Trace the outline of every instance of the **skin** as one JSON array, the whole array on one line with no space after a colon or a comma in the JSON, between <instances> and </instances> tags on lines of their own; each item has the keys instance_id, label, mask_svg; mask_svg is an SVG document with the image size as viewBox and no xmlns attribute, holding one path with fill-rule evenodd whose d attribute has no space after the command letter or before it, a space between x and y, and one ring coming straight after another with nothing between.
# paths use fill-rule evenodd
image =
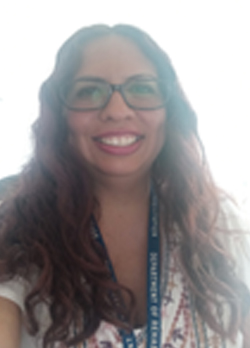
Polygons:
<instances>
[{"instance_id":1,"label":"skin","mask_svg":"<svg viewBox=\"0 0 250 348\"><path fill-rule=\"evenodd\" d=\"M70 131L70 142L81 154L84 161L95 178L95 192L101 208L101 213L98 222L116 274L119 282L133 291L137 302L134 318L131 323L135 326L142 325L146 322L147 237L148 215L148 206L150 179L150 169L165 141L165 131L166 113L164 108L152 111L134 110L127 106L119 92L115 92L107 106L103 110L85 112L65 111ZM125 82L129 77L140 74L157 77L156 69L134 43L125 38L113 35L98 39L90 43L84 51L83 62L75 78L90 76L102 78L113 84L120 84ZM96 145L92 138L99 134L119 130L126 130L138 132L144 136L138 149L130 155L115 155L103 152Z\"/></svg>"},{"instance_id":2,"label":"skin","mask_svg":"<svg viewBox=\"0 0 250 348\"><path fill-rule=\"evenodd\" d=\"M67 111L68 121L71 134L71 141L80 151L84 159L95 176L97 181L110 180L108 178L126 176L132 178L132 176L139 178L148 172L154 160L158 154L164 142L164 134L165 112L163 108L153 111L144 111L134 110L127 106L119 92L115 92L112 97L109 103L104 109L96 111L81 112ZM108 37L96 40L88 45L84 52L82 65L75 78L90 76L102 78L111 83L118 84L125 82L126 79L134 75L143 74L158 77L155 68L152 64L132 42L122 37L113 35ZM99 150L92 137L104 132L120 130L128 130L135 131L145 136L139 149L131 155L125 156L119 156L107 154Z\"/></svg>"},{"instance_id":3,"label":"skin","mask_svg":"<svg viewBox=\"0 0 250 348\"><path fill-rule=\"evenodd\" d=\"M11 301L7 299L0 297L0 347L9 348L17 348L20 346L21 332L21 312L18 306ZM4 346L1 345L4 343Z\"/></svg>"}]
</instances>

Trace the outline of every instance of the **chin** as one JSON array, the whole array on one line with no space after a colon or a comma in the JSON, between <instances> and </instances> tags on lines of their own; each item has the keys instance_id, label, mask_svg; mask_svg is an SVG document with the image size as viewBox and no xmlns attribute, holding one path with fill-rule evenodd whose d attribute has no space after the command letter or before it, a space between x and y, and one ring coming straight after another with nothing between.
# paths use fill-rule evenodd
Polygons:
<instances>
[{"instance_id":1,"label":"chin","mask_svg":"<svg viewBox=\"0 0 250 348\"><path fill-rule=\"evenodd\" d=\"M109 177L121 178L126 177L139 177L137 178L144 176L150 171L150 167L131 167L129 168L128 166L124 167L125 166L114 167L108 166L110 167L103 167L95 168L95 172L102 176Z\"/></svg>"}]
</instances>

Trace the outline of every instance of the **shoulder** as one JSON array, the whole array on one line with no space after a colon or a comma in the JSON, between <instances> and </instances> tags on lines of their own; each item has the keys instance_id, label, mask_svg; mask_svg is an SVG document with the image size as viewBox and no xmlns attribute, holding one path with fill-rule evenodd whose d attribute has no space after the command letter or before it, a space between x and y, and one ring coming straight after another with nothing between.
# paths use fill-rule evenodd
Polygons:
<instances>
[{"instance_id":1,"label":"shoulder","mask_svg":"<svg viewBox=\"0 0 250 348\"><path fill-rule=\"evenodd\" d=\"M33 288L34 284L33 283L36 278L35 275L30 282L16 275L13 279L5 281L0 281L0 332L1 330L1 315L4 315L5 311L2 311L2 302L5 305L6 311L11 309L13 314L13 320L16 319L21 320L22 328L22 342L21 347L37 347L37 345L34 345L33 340L41 339L51 324L51 319L48 305L44 302L39 302L36 306L34 313L39 325L39 332L32 338L28 333L26 325L28 320L27 313L25 307L25 301L28 295ZM30 344L25 344L26 340Z\"/></svg>"},{"instance_id":2,"label":"shoulder","mask_svg":"<svg viewBox=\"0 0 250 348\"><path fill-rule=\"evenodd\" d=\"M10 280L0 282L0 297L8 300L15 303L21 310L23 313L24 311L24 302L27 295L30 289L30 284L25 280L19 277L16 277Z\"/></svg>"},{"instance_id":3,"label":"shoulder","mask_svg":"<svg viewBox=\"0 0 250 348\"><path fill-rule=\"evenodd\" d=\"M21 312L17 305L11 301L5 298L0 297L0 342L5 343L6 347L14 348L20 346L21 334Z\"/></svg>"},{"instance_id":4,"label":"shoulder","mask_svg":"<svg viewBox=\"0 0 250 348\"><path fill-rule=\"evenodd\" d=\"M21 343L21 347L33 347L32 345L28 345L23 346L22 344L23 338L22 340L23 335L27 336L26 332L23 333L23 320L25 311L24 304L25 298L27 294L29 287L28 282L21 278L17 276L10 280L5 280L1 279L0 284L0 342L5 342L6 347L19 347Z\"/></svg>"}]
</instances>

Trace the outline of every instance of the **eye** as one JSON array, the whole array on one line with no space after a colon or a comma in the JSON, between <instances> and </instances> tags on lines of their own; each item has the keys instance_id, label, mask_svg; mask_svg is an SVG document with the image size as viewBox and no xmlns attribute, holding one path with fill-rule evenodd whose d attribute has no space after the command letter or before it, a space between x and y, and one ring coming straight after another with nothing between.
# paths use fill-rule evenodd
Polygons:
<instances>
[{"instance_id":1,"label":"eye","mask_svg":"<svg viewBox=\"0 0 250 348\"><path fill-rule=\"evenodd\" d=\"M99 86L95 86L91 85L93 86L85 86L80 87L76 90L74 94L76 99L99 99L102 95L102 91L100 87Z\"/></svg>"},{"instance_id":2,"label":"eye","mask_svg":"<svg viewBox=\"0 0 250 348\"><path fill-rule=\"evenodd\" d=\"M131 84L128 89L128 92L133 95L138 96L151 96L157 94L157 91L154 85L153 85L149 83L138 82Z\"/></svg>"}]
</instances>

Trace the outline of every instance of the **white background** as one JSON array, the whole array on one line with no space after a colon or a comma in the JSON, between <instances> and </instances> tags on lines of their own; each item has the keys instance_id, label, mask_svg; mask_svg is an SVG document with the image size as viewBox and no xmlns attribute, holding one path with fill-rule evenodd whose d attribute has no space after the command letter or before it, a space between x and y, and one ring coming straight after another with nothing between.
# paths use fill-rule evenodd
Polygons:
<instances>
[{"instance_id":1,"label":"white background","mask_svg":"<svg viewBox=\"0 0 250 348\"><path fill-rule=\"evenodd\" d=\"M169 54L187 94L198 115L200 131L211 167L218 184L235 195L240 203L250 211L250 65L250 1L232 0L147 0L116 0L48 1L23 1L0 0L0 178L18 172L30 156L32 149L30 126L38 114L38 92L40 84L48 76L52 69L56 52L65 39L82 26L98 23L112 24L121 23L133 24L147 31Z\"/></svg>"}]
</instances>

